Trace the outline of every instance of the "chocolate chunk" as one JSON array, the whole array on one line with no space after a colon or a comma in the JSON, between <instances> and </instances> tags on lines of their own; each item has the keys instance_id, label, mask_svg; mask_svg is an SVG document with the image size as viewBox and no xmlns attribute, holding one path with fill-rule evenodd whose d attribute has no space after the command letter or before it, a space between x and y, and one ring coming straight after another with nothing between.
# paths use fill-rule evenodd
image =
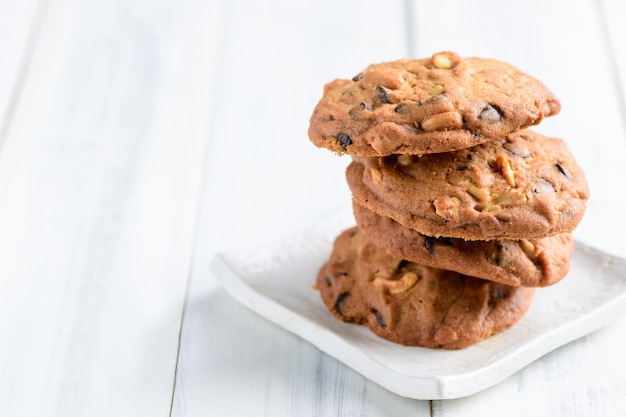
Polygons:
<instances>
[{"instance_id":1,"label":"chocolate chunk","mask_svg":"<svg viewBox=\"0 0 626 417\"><path fill-rule=\"evenodd\" d=\"M478 119L482 121L493 123L501 121L504 117L498 107L490 104L489 104L483 108L479 114Z\"/></svg>"},{"instance_id":2,"label":"chocolate chunk","mask_svg":"<svg viewBox=\"0 0 626 417\"><path fill-rule=\"evenodd\" d=\"M395 112L399 114L408 114L413 112L419 105L418 103L412 102L403 102L399 104L394 108L394 112Z\"/></svg>"},{"instance_id":3,"label":"chocolate chunk","mask_svg":"<svg viewBox=\"0 0 626 417\"><path fill-rule=\"evenodd\" d=\"M380 312L379 311L374 309L373 311L376 317L378 323L381 327L385 328L387 325L387 324L384 318Z\"/></svg>"},{"instance_id":4,"label":"chocolate chunk","mask_svg":"<svg viewBox=\"0 0 626 417\"><path fill-rule=\"evenodd\" d=\"M376 88L378 93L378 97L382 103L386 103L385 104L390 102L389 95L389 90L382 86L379 86Z\"/></svg>"},{"instance_id":5,"label":"chocolate chunk","mask_svg":"<svg viewBox=\"0 0 626 417\"><path fill-rule=\"evenodd\" d=\"M344 315L341 309L341 306L342 302L351 294L348 292L342 292L344 293L340 293L336 300L334 304L334 309L337 314L343 317Z\"/></svg>"},{"instance_id":6,"label":"chocolate chunk","mask_svg":"<svg viewBox=\"0 0 626 417\"><path fill-rule=\"evenodd\" d=\"M434 253L436 241L438 239L431 237L426 237L424 245L429 254L433 255L432 254Z\"/></svg>"},{"instance_id":7,"label":"chocolate chunk","mask_svg":"<svg viewBox=\"0 0 626 417\"><path fill-rule=\"evenodd\" d=\"M553 185L544 179L539 177L536 187L534 188L534 192L538 194L540 193L549 192L553 192L555 191Z\"/></svg>"},{"instance_id":8,"label":"chocolate chunk","mask_svg":"<svg viewBox=\"0 0 626 417\"><path fill-rule=\"evenodd\" d=\"M511 154L518 157L525 159L533 155L532 154L527 148L526 148L518 144L515 144L507 142L508 143L503 144L503 148Z\"/></svg>"},{"instance_id":9,"label":"chocolate chunk","mask_svg":"<svg viewBox=\"0 0 626 417\"><path fill-rule=\"evenodd\" d=\"M344 133L340 133L337 138L337 139L343 146L345 148L353 143L352 140L349 135L348 135Z\"/></svg>"},{"instance_id":10,"label":"chocolate chunk","mask_svg":"<svg viewBox=\"0 0 626 417\"><path fill-rule=\"evenodd\" d=\"M406 260L400 260L396 268L395 274L399 274L404 267L408 264L408 261Z\"/></svg>"},{"instance_id":11,"label":"chocolate chunk","mask_svg":"<svg viewBox=\"0 0 626 417\"><path fill-rule=\"evenodd\" d=\"M510 260L507 255L508 255L505 248L503 244L498 241L495 245L495 252L491 255L490 260L493 263L499 266L504 266L510 262Z\"/></svg>"},{"instance_id":12,"label":"chocolate chunk","mask_svg":"<svg viewBox=\"0 0 626 417\"><path fill-rule=\"evenodd\" d=\"M355 120L360 121L358 120L363 120L368 116L363 112L371 112L371 107L368 103L362 102L359 105L352 108L349 111L350 116Z\"/></svg>"},{"instance_id":13,"label":"chocolate chunk","mask_svg":"<svg viewBox=\"0 0 626 417\"><path fill-rule=\"evenodd\" d=\"M560 161L556 163L557 170L558 169L567 179L571 179L570 173L568 171L561 163Z\"/></svg>"},{"instance_id":14,"label":"chocolate chunk","mask_svg":"<svg viewBox=\"0 0 626 417\"><path fill-rule=\"evenodd\" d=\"M332 281L330 277L326 276L325 278L325 282L328 287L331 287L332 285Z\"/></svg>"},{"instance_id":15,"label":"chocolate chunk","mask_svg":"<svg viewBox=\"0 0 626 417\"><path fill-rule=\"evenodd\" d=\"M352 78L352 79L355 83L356 82L360 80L364 77L365 74L362 72L361 72Z\"/></svg>"},{"instance_id":16,"label":"chocolate chunk","mask_svg":"<svg viewBox=\"0 0 626 417\"><path fill-rule=\"evenodd\" d=\"M502 286L495 286L493 293L493 297L498 298L496 299L501 299L505 298L506 294Z\"/></svg>"}]
</instances>

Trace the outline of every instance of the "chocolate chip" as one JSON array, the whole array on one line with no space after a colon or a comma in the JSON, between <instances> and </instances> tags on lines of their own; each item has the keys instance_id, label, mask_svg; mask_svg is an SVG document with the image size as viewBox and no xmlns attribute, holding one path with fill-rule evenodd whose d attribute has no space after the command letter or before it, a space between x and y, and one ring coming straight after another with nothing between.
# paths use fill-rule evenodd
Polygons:
<instances>
[{"instance_id":1,"label":"chocolate chip","mask_svg":"<svg viewBox=\"0 0 626 417\"><path fill-rule=\"evenodd\" d=\"M533 155L532 154L527 148L526 148L518 144L508 142L504 144L503 143L503 148L511 154L518 157L525 159Z\"/></svg>"},{"instance_id":2,"label":"chocolate chip","mask_svg":"<svg viewBox=\"0 0 626 417\"><path fill-rule=\"evenodd\" d=\"M430 97L421 103L419 104L421 105L425 105L433 104L442 100L443 100L444 96L444 95L439 94L441 95L435 95Z\"/></svg>"},{"instance_id":3,"label":"chocolate chip","mask_svg":"<svg viewBox=\"0 0 626 417\"><path fill-rule=\"evenodd\" d=\"M432 237L426 237L424 245L429 254L433 254L435 250L435 246L437 239Z\"/></svg>"},{"instance_id":4,"label":"chocolate chip","mask_svg":"<svg viewBox=\"0 0 626 417\"><path fill-rule=\"evenodd\" d=\"M343 146L345 148L353 143L349 135L348 135L344 133L340 133L337 137L337 139Z\"/></svg>"},{"instance_id":5,"label":"chocolate chip","mask_svg":"<svg viewBox=\"0 0 626 417\"><path fill-rule=\"evenodd\" d=\"M567 179L571 179L570 173L568 171L561 163L560 161L556 163L557 170L558 169Z\"/></svg>"},{"instance_id":6,"label":"chocolate chip","mask_svg":"<svg viewBox=\"0 0 626 417\"><path fill-rule=\"evenodd\" d=\"M351 294L348 292L342 292L344 293L340 293L336 300L334 304L334 309L337 314L343 317L344 315L342 311L341 306L342 302Z\"/></svg>"},{"instance_id":7,"label":"chocolate chip","mask_svg":"<svg viewBox=\"0 0 626 417\"><path fill-rule=\"evenodd\" d=\"M349 115L355 120L362 120L367 116L363 113L365 112L371 112L371 107L368 103L362 102L359 105L354 107L349 110Z\"/></svg>"},{"instance_id":8,"label":"chocolate chip","mask_svg":"<svg viewBox=\"0 0 626 417\"><path fill-rule=\"evenodd\" d=\"M495 252L491 254L490 261L499 266L504 266L510 262L510 260L503 244L499 242L495 242Z\"/></svg>"},{"instance_id":9,"label":"chocolate chip","mask_svg":"<svg viewBox=\"0 0 626 417\"><path fill-rule=\"evenodd\" d=\"M414 102L403 102L399 104L394 108L394 112L398 113L399 114L407 114L412 113L418 106L419 108L419 104Z\"/></svg>"},{"instance_id":10,"label":"chocolate chip","mask_svg":"<svg viewBox=\"0 0 626 417\"><path fill-rule=\"evenodd\" d=\"M332 285L332 281L330 277L326 276L325 278L325 282L328 287L331 287Z\"/></svg>"},{"instance_id":11,"label":"chocolate chip","mask_svg":"<svg viewBox=\"0 0 626 417\"><path fill-rule=\"evenodd\" d=\"M364 77L365 74L362 72L361 72L352 78L352 79L355 83L356 82L360 80Z\"/></svg>"},{"instance_id":12,"label":"chocolate chip","mask_svg":"<svg viewBox=\"0 0 626 417\"><path fill-rule=\"evenodd\" d=\"M400 260L396 268L395 274L399 274L404 267L408 264L408 261L406 260Z\"/></svg>"},{"instance_id":13,"label":"chocolate chip","mask_svg":"<svg viewBox=\"0 0 626 417\"><path fill-rule=\"evenodd\" d=\"M378 97L382 103L388 103L390 102L389 95L389 90L382 86L378 86L376 89L378 93Z\"/></svg>"},{"instance_id":14,"label":"chocolate chip","mask_svg":"<svg viewBox=\"0 0 626 417\"><path fill-rule=\"evenodd\" d=\"M337 276L343 276L341 277L348 276L348 272L340 270L340 271L337 272Z\"/></svg>"},{"instance_id":15,"label":"chocolate chip","mask_svg":"<svg viewBox=\"0 0 626 417\"><path fill-rule=\"evenodd\" d=\"M555 191L553 185L544 179L543 178L539 178L535 187L533 191L538 194L540 193L549 192L553 192Z\"/></svg>"},{"instance_id":16,"label":"chocolate chip","mask_svg":"<svg viewBox=\"0 0 626 417\"><path fill-rule=\"evenodd\" d=\"M489 104L483 108L480 112L478 116L479 120L491 123L500 122L503 118L503 116L500 109L496 106Z\"/></svg>"},{"instance_id":17,"label":"chocolate chip","mask_svg":"<svg viewBox=\"0 0 626 417\"><path fill-rule=\"evenodd\" d=\"M376 319L378 323L381 327L386 328L387 324L384 318L381 313L377 310L373 309L373 311L376 317Z\"/></svg>"},{"instance_id":18,"label":"chocolate chip","mask_svg":"<svg viewBox=\"0 0 626 417\"><path fill-rule=\"evenodd\" d=\"M506 294L504 290L501 286L496 286L494 289L493 293L493 297L498 299L502 299L505 298Z\"/></svg>"}]
</instances>

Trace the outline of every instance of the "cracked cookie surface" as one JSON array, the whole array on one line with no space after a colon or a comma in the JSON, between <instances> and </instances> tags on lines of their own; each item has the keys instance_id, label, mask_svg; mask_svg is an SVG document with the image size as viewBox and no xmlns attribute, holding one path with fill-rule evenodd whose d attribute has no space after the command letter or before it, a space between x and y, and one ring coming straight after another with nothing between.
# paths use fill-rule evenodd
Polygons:
<instances>
[{"instance_id":1,"label":"cracked cookie surface","mask_svg":"<svg viewBox=\"0 0 626 417\"><path fill-rule=\"evenodd\" d=\"M365 325L378 336L400 344L433 348L457 349L466 347L516 324L529 308L535 288L514 287L467 276L454 272L437 269L394 258L368 241L357 227L342 232L335 241L333 251L327 263L320 269L317 279L317 287L328 310L342 321Z\"/></svg>"},{"instance_id":2,"label":"cracked cookie surface","mask_svg":"<svg viewBox=\"0 0 626 417\"><path fill-rule=\"evenodd\" d=\"M327 148L340 154L346 153L357 156L386 156L392 154L410 154L417 155L458 150L500 138L516 130L538 124L545 117L557 114L560 110L560 102L544 84L513 66L497 60L480 58L461 58L457 53L445 51L423 59L408 59L371 65L352 79L337 79L325 85L323 94L310 119L309 138L316 146Z\"/></svg>"},{"instance_id":3,"label":"cracked cookie surface","mask_svg":"<svg viewBox=\"0 0 626 417\"><path fill-rule=\"evenodd\" d=\"M585 176L562 140L543 136L525 128L500 140L453 152L425 155L421 157L406 155L383 157L354 157L346 172L348 183L356 202L381 215L390 217L404 226L429 236L462 238L467 240L514 239L527 239L540 238L573 231L582 218L589 194Z\"/></svg>"}]
</instances>

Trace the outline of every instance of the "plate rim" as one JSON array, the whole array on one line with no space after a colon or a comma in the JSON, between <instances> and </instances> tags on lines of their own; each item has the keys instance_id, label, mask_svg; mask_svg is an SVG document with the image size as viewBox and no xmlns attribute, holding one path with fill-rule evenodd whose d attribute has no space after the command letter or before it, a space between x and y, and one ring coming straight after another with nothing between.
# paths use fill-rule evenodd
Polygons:
<instances>
[{"instance_id":1,"label":"plate rim","mask_svg":"<svg viewBox=\"0 0 626 417\"><path fill-rule=\"evenodd\" d=\"M245 249L216 253L210 261L209 268L226 291L239 302L252 311L307 341L368 379L401 396L421 400L455 399L472 395L499 383L546 354L604 326L626 311L626 290L611 298L588 313L560 325L545 334L536 335L531 341L522 344L496 360L483 366L456 374L423 377L402 373L382 363L327 327L281 304L274 299L256 290L241 277L241 271L233 262L235 256L255 249ZM341 225L332 219L324 224L308 228L299 233L262 247L265 252L312 234L313 240L326 240L329 230L346 227L345 220L340 220ZM603 256L614 262L626 263L623 258L599 250L577 240L575 253L581 251ZM343 325L353 325L337 321Z\"/></svg>"}]
</instances>

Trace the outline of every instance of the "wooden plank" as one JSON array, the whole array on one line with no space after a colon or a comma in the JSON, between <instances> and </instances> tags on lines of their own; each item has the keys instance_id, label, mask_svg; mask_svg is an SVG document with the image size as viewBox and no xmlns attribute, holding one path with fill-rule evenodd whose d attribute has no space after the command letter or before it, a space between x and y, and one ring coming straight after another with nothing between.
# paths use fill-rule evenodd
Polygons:
<instances>
[{"instance_id":1,"label":"wooden plank","mask_svg":"<svg viewBox=\"0 0 626 417\"><path fill-rule=\"evenodd\" d=\"M217 103L199 236L189 299L185 313L173 411L173 416L234 415L306 416L311 415L428 415L430 402L403 399L377 386L300 339L249 312L216 287L215 279L206 271L209 260L216 251L263 245L293 233L340 208L350 206L350 197L343 171L349 160L314 147L307 139L308 120L325 83L337 77L352 77L369 63L397 58L405 55L402 1L386 2L383 11L376 1L318 2L295 3L284 0L258 2L240 0L230 2L229 20L224 37L228 42L222 58L223 74L216 96ZM310 285L316 275L314 270L310 277L295 277Z\"/></svg>"},{"instance_id":2,"label":"wooden plank","mask_svg":"<svg viewBox=\"0 0 626 417\"><path fill-rule=\"evenodd\" d=\"M626 256L626 222L619 221L626 197L614 192L622 187L621 158L626 152L623 113L620 108L611 61L593 1L551 2L532 1L503 4L499 2L484 0L470 3L450 1L417 3L414 16L417 53L425 56L442 49L454 49L465 55L489 56L508 61L544 81L562 101L563 107L561 114L546 120L534 130L565 139L586 173L592 195L585 218L575 234L577 238L617 255ZM435 416L478 415L575 415L596 416L606 415L626 407L626 384L622 376L626 370L626 363L620 348L625 343L626 323L622 318L606 328L570 344L535 362L497 386L476 395L458 400L432 402ZM454 29L442 31L442 26ZM592 80L590 85L583 80Z\"/></svg>"},{"instance_id":3,"label":"wooden plank","mask_svg":"<svg viewBox=\"0 0 626 417\"><path fill-rule=\"evenodd\" d=\"M623 47L623 40L626 39L626 28L623 23L626 18L626 5L618 0L604 0L595 3L600 10L597 14L599 19L599 25L605 29L604 34L606 39L604 43L606 45L607 53L613 60L611 67L612 71L613 85L619 88L621 119L626 125L626 48Z\"/></svg>"},{"instance_id":4,"label":"wooden plank","mask_svg":"<svg viewBox=\"0 0 626 417\"><path fill-rule=\"evenodd\" d=\"M188 280L206 152L206 125L211 103L210 90L214 72L214 28L206 25L215 11L215 2L179 1L137 1L115 0L103 2L57 0L51 2L0 160L0 390L0 415L93 416L145 416L168 415L170 411L183 303Z\"/></svg>"},{"instance_id":5,"label":"wooden plank","mask_svg":"<svg viewBox=\"0 0 626 417\"><path fill-rule=\"evenodd\" d=\"M0 140L0 148L6 134L11 116L22 82L23 77L27 71L34 41L37 37L41 21L45 8L44 3L37 0L3 0L0 4Z\"/></svg>"}]
</instances>

